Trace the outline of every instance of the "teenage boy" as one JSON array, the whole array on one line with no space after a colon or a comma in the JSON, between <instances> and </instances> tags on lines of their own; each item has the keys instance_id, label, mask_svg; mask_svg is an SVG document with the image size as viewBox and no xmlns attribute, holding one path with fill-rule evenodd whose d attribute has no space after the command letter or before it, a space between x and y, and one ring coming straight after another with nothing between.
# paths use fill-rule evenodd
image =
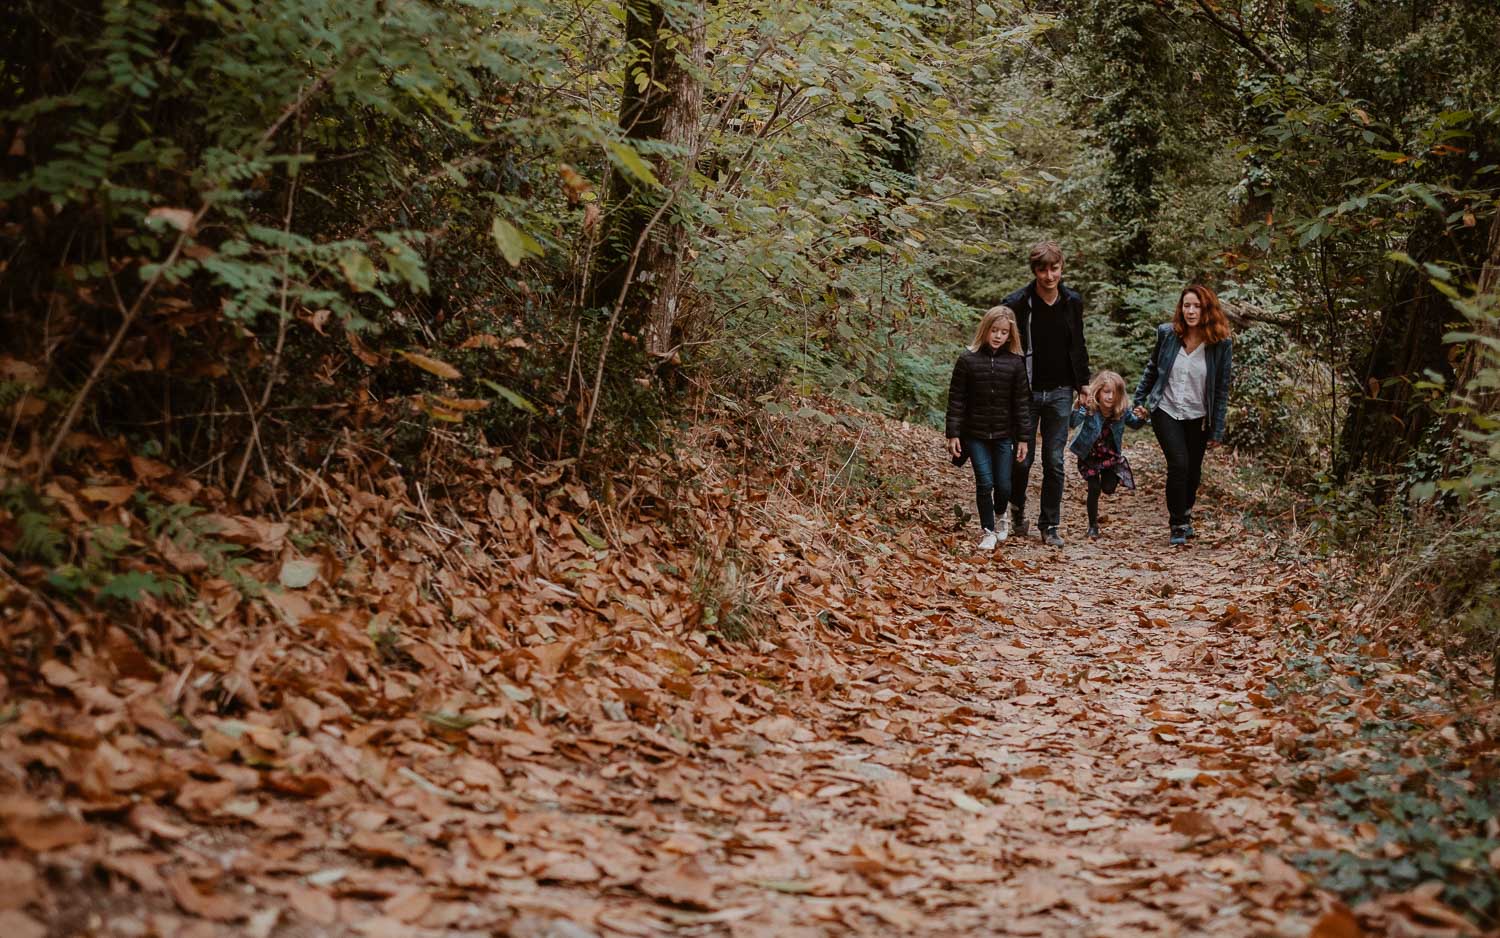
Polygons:
<instances>
[{"instance_id":1,"label":"teenage boy","mask_svg":"<svg viewBox=\"0 0 1500 938\"><path fill-rule=\"evenodd\" d=\"M1090 369L1083 328L1083 301L1081 295L1062 283L1064 256L1058 243L1047 239L1032 246L1028 259L1034 280L1001 301L1015 312L1032 390L1032 414L1036 425L1029 432L1030 442L1028 458L1014 465L1011 493L1012 533L1023 537L1027 529L1024 514L1028 477L1037 453L1036 430L1040 429L1043 476L1038 522L1039 532L1048 546L1063 547L1058 531L1064 482L1064 456L1074 399L1089 382Z\"/></svg>"}]
</instances>

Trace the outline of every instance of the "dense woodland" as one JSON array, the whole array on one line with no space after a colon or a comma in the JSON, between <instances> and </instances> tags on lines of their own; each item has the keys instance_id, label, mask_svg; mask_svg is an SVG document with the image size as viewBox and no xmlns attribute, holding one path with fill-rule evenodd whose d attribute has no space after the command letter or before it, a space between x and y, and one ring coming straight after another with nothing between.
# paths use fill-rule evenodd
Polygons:
<instances>
[{"instance_id":1,"label":"dense woodland","mask_svg":"<svg viewBox=\"0 0 1500 938\"><path fill-rule=\"evenodd\" d=\"M1240 472L1263 496L1247 518L1357 572L1327 586L1400 635L1448 649L1460 673L1500 654L1500 13L1493 0L661 0L343 0L16 0L0 25L0 411L7 427L0 467L0 566L7 581L47 604L128 612L158 602L193 603L149 541L65 509L61 493L107 484L113 465L181 474L183 497L224 513L295 519L315 475L345 471L351 451L401 475L413 500L449 497L478 464L494 477L539 473L612 506L656 467L691 457L690 428L796 416L807 402L937 425L953 357L981 311L1027 280L1027 245L1055 237L1068 253L1066 281L1085 295L1092 364L1136 376L1184 281L1217 288L1236 328L1237 371L1228 427ZM123 508L153 535L191 527L191 509L139 494ZM38 632L7 639L7 669L18 673L79 639ZM212 555L208 566L249 595L234 557Z\"/></svg>"},{"instance_id":2,"label":"dense woodland","mask_svg":"<svg viewBox=\"0 0 1500 938\"><path fill-rule=\"evenodd\" d=\"M478 441L533 459L573 457L582 476L606 473L618 453L670 444L674 420L717 395L773 403L786 391L822 393L918 420L934 419L955 338L978 309L1025 280L1024 246L1047 235L1066 244L1069 281L1087 295L1095 364L1138 374L1143 341L1185 279L1221 287L1243 334L1232 440L1288 484L1287 500L1316 494L1332 534L1413 526L1438 571L1439 614L1489 630L1488 504L1494 481L1494 385L1492 333L1496 226L1496 12L1488 2L1066 2L1056 3L572 4L22 4L4 28L4 293L8 354L3 396L13 407L10 501L23 505L82 429L123 436L135 451L194 466L234 497L264 501L283 458L318 461L319 440L345 424L403 465Z\"/></svg>"}]
</instances>

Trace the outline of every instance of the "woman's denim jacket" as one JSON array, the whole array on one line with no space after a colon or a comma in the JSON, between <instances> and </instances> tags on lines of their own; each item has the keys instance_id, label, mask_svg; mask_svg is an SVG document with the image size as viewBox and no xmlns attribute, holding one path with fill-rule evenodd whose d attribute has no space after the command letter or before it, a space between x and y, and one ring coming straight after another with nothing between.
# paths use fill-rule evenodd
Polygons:
<instances>
[{"instance_id":1,"label":"woman's denim jacket","mask_svg":"<svg viewBox=\"0 0 1500 938\"><path fill-rule=\"evenodd\" d=\"M1076 407L1070 417L1070 427L1080 427L1068 449L1081 459L1087 457L1095 442L1104 431L1106 421L1102 413L1096 411L1091 412L1083 406ZM1121 418L1108 423L1116 452L1123 452L1123 433L1126 425L1136 429L1144 423L1134 416L1128 407Z\"/></svg>"},{"instance_id":2,"label":"woman's denim jacket","mask_svg":"<svg viewBox=\"0 0 1500 938\"><path fill-rule=\"evenodd\" d=\"M1224 437L1229 391L1232 373L1232 338L1227 337L1220 342L1205 346L1206 368L1205 406L1210 422L1210 439L1221 442ZM1158 326L1156 344L1135 392L1133 403L1154 412L1165 392L1173 364L1183 345L1170 323Z\"/></svg>"}]
</instances>

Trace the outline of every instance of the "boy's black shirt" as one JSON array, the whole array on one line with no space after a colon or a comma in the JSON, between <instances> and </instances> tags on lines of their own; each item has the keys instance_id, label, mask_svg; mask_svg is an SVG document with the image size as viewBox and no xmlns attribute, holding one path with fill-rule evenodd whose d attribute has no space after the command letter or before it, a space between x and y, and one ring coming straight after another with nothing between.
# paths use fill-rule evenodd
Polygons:
<instances>
[{"instance_id":1,"label":"boy's black shirt","mask_svg":"<svg viewBox=\"0 0 1500 938\"><path fill-rule=\"evenodd\" d=\"M1074 384L1069 353L1069 331L1064 318L1067 313L1067 304L1060 291L1055 303L1049 306L1033 293L1030 320L1033 357L1031 384L1034 391L1044 391L1060 388L1072 388Z\"/></svg>"},{"instance_id":2,"label":"boy's black shirt","mask_svg":"<svg viewBox=\"0 0 1500 938\"><path fill-rule=\"evenodd\" d=\"M1035 279L1006 297L1001 302L1015 313L1024 351L1034 390L1044 390L1035 382L1036 357L1042 353L1036 346L1032 332L1033 309L1037 310L1037 316L1047 316L1049 312L1057 314L1052 322L1061 322L1067 331L1067 341L1063 351L1067 365L1066 375L1071 377L1056 386L1080 389L1088 384L1091 374L1084 336L1083 317L1083 300L1080 294L1063 283L1059 285L1059 300L1049 311L1046 306L1035 294Z\"/></svg>"}]
</instances>

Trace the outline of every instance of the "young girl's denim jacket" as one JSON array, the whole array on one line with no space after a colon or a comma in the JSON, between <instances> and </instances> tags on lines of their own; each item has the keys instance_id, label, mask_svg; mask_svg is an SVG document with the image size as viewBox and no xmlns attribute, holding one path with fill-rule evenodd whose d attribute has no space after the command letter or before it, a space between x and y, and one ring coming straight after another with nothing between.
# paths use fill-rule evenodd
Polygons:
<instances>
[{"instance_id":1,"label":"young girl's denim jacket","mask_svg":"<svg viewBox=\"0 0 1500 938\"><path fill-rule=\"evenodd\" d=\"M1097 411L1092 412L1080 404L1071 414L1069 423L1070 427L1080 427L1069 447L1070 451L1080 458L1087 458L1095 442L1105 430L1106 422L1103 414ZM1136 418L1131 409L1127 407L1122 418L1108 422L1108 429L1112 436L1116 452L1123 452L1123 434L1126 424L1134 429L1142 426L1145 422Z\"/></svg>"}]
</instances>

